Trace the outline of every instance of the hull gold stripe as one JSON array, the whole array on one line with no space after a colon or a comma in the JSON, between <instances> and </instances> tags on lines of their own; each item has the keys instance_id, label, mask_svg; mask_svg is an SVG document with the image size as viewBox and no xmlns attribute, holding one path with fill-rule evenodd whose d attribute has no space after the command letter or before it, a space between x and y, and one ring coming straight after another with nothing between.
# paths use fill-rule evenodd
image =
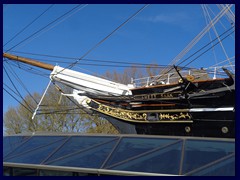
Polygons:
<instances>
[{"instance_id":1,"label":"hull gold stripe","mask_svg":"<svg viewBox=\"0 0 240 180\"><path fill-rule=\"evenodd\" d=\"M88 99L87 103L92 109L100 113L122 120L130 122L139 123L192 123L191 117L186 110L187 113L184 113L182 109L177 110L179 111L168 110L170 111L163 110L147 111L149 112L143 111L137 111L123 110L125 109L111 107L100 103L94 100L92 100ZM148 116L150 112L150 115L153 111L157 117L153 120L150 120ZM175 113L176 114L171 114L171 113ZM171 112L170 114L167 112Z\"/></svg>"}]
</instances>

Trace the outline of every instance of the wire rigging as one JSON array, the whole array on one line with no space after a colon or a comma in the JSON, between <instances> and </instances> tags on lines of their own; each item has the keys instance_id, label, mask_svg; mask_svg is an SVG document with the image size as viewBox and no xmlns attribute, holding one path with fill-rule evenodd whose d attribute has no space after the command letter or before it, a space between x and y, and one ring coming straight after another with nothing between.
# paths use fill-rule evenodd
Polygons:
<instances>
[{"instance_id":1,"label":"wire rigging","mask_svg":"<svg viewBox=\"0 0 240 180\"><path fill-rule=\"evenodd\" d=\"M233 27L230 28L226 31L222 33L222 34L218 36L214 39L198 50L187 58L183 60L178 65L182 64L183 63L192 57L196 54L198 53L205 48L211 44L215 41L219 39L221 37L227 33L231 30L235 28ZM219 40L217 44L218 44L223 40ZM233 30L234 31L229 34L231 34L235 31ZM211 47L211 48L215 46L216 45L212 46ZM226 35L227 38L229 35ZM225 37L224 38L225 40Z\"/></svg>"},{"instance_id":2,"label":"wire rigging","mask_svg":"<svg viewBox=\"0 0 240 180\"><path fill-rule=\"evenodd\" d=\"M211 44L215 41L220 37L224 35L230 31L230 30L234 29L234 26L230 28L221 34L220 36L215 38L215 39L208 43L197 51L176 65L177 66L179 66L195 55ZM211 46L211 47L206 50L199 55L188 63L181 67L185 68L194 61L210 50L222 41L235 32L235 30L234 30L228 34L219 41ZM172 67L170 68L166 71L160 75L155 78L154 80L157 79L157 80L161 78L162 76L166 75L175 68Z\"/></svg>"},{"instance_id":3,"label":"wire rigging","mask_svg":"<svg viewBox=\"0 0 240 180\"><path fill-rule=\"evenodd\" d=\"M207 18L207 12L206 14L207 9L206 11L206 6L205 5L201 5L205 19L206 24L209 24L209 22ZM217 58L216 53L214 48L213 46L212 50L215 61L216 64L217 62ZM212 41L212 37L210 31L208 33L210 41Z\"/></svg>"},{"instance_id":4,"label":"wire rigging","mask_svg":"<svg viewBox=\"0 0 240 180\"><path fill-rule=\"evenodd\" d=\"M12 68L11 66L8 67L12 70L10 72L12 73L15 78L23 88L33 100L37 105L37 101L36 100L28 90L24 84L21 80L16 74Z\"/></svg>"},{"instance_id":5,"label":"wire rigging","mask_svg":"<svg viewBox=\"0 0 240 180\"><path fill-rule=\"evenodd\" d=\"M6 52L7 52L13 49L21 44L35 35L42 31L48 27L52 24L56 22L62 18L78 8L79 7L81 6L79 5L76 6L59 17L49 23L35 32L31 35L21 41L14 46L7 50Z\"/></svg>"},{"instance_id":6,"label":"wire rigging","mask_svg":"<svg viewBox=\"0 0 240 180\"><path fill-rule=\"evenodd\" d=\"M19 96L13 89L3 82L4 87L5 86L10 90L17 96Z\"/></svg>"},{"instance_id":7,"label":"wire rigging","mask_svg":"<svg viewBox=\"0 0 240 180\"><path fill-rule=\"evenodd\" d=\"M217 16L216 15L212 9L208 6L206 4L206 9L207 9L211 12L213 16ZM219 21L222 26L225 30L227 29L223 23L221 22L223 21ZM234 41L236 39L232 36L231 36ZM232 24L231 23L231 25L232 25Z\"/></svg>"},{"instance_id":8,"label":"wire rigging","mask_svg":"<svg viewBox=\"0 0 240 180\"><path fill-rule=\"evenodd\" d=\"M87 6L89 4L87 4L83 6L78 8L74 11L70 13L65 17L54 24L53 24L42 31L40 32L35 36L27 42L21 46L19 46L19 48L24 46L25 45L29 43L33 40L35 39L44 33L48 31L61 23L73 15Z\"/></svg>"},{"instance_id":9,"label":"wire rigging","mask_svg":"<svg viewBox=\"0 0 240 180\"><path fill-rule=\"evenodd\" d=\"M23 32L35 22L42 16L50 9L55 5L53 4L51 5L38 16L34 19L21 30L14 36L6 43L5 43L3 47L4 47L9 43L12 41L19 35Z\"/></svg>"},{"instance_id":10,"label":"wire rigging","mask_svg":"<svg viewBox=\"0 0 240 180\"><path fill-rule=\"evenodd\" d=\"M126 24L133 18L137 15L148 6L148 5L149 4L145 5L132 15L121 24L116 28L109 34L101 40L95 45L91 48L76 61L73 63L68 67L66 67L71 69L74 66L81 60L85 57L91 52L95 49L106 40L111 36L118 30Z\"/></svg>"},{"instance_id":11,"label":"wire rigging","mask_svg":"<svg viewBox=\"0 0 240 180\"><path fill-rule=\"evenodd\" d=\"M202 53L198 56L192 60L183 67L186 67L187 66L201 56L211 49L212 47L209 48ZM233 31L227 35L223 38L222 37L221 41L219 41L213 45L213 47L217 45L218 44L222 41L224 40L229 36L235 32L236 31ZM180 64L179 63L179 65L180 65Z\"/></svg>"},{"instance_id":12,"label":"wire rigging","mask_svg":"<svg viewBox=\"0 0 240 180\"><path fill-rule=\"evenodd\" d=\"M16 91L19 95L19 96L26 104L30 110L32 110L32 106L31 108L28 103L26 101L22 96L20 92L19 92L17 88L14 84L11 78L6 70L4 66L3 67L4 71L6 74L11 83Z\"/></svg>"},{"instance_id":13,"label":"wire rigging","mask_svg":"<svg viewBox=\"0 0 240 180\"><path fill-rule=\"evenodd\" d=\"M179 66L198 53L208 46L221 37L231 30L235 28L233 27L231 27L220 35L207 44L191 55L187 58L183 60L176 66ZM217 44L222 41L217 41L219 42L213 45L205 51L198 56L192 60L187 64L185 66L181 67L183 69L188 67L185 67L197 59L212 48L217 45ZM54 56L46 55L47 54L41 55L42 54L37 54L22 52L15 51L15 52L29 54L34 55L38 55L50 57L60 58L64 58L73 59L69 57ZM98 64L86 64L82 63L82 65L99 66L112 66L114 65ZM152 67L158 68L161 67L165 67L163 66L149 66ZM223 40L234 32L234 31L232 32L222 39ZM169 73L173 68L170 68L165 74ZM114 63L113 61L101 61L104 62ZM126 66L117 66L120 67L133 67L133 66L128 66L124 65ZM88 59L86 60L95 61L99 61L97 60L92 60ZM124 63L119 61L115 63ZM138 66L134 66L137 67L139 68ZM48 59L47 61L49 61ZM141 64L140 62L139 64ZM144 63L143 65L145 65ZM146 65L148 65L147 63ZM146 68L145 66L144 68Z\"/></svg>"},{"instance_id":14,"label":"wire rigging","mask_svg":"<svg viewBox=\"0 0 240 180\"><path fill-rule=\"evenodd\" d=\"M228 55L223 45L221 40L220 39L216 29L214 25L213 28L213 30L215 34L218 38L218 39L220 42L221 47L223 52L224 52L224 54L226 57L226 59L229 59ZM210 21L211 18L209 12L206 10L206 12ZM231 61L229 61L229 65L230 63L232 65ZM234 27L233 25L232 27Z\"/></svg>"},{"instance_id":15,"label":"wire rigging","mask_svg":"<svg viewBox=\"0 0 240 180\"><path fill-rule=\"evenodd\" d=\"M3 90L8 94L14 99L27 110L31 113L33 112L30 110L21 102L15 97L10 93L9 94L9 90L8 92L3 86Z\"/></svg>"},{"instance_id":16,"label":"wire rigging","mask_svg":"<svg viewBox=\"0 0 240 180\"><path fill-rule=\"evenodd\" d=\"M83 60L81 61L98 62L108 63L117 64L124 64L135 65L148 66L152 66L156 67L158 66L154 64L144 63L132 62L122 61L108 60L94 59L90 59L84 58L80 60ZM46 57L52 58L63 59L76 60L79 58L73 57L60 56L50 55L42 54L30 53L18 51L10 51L13 52L21 54L26 54L30 55ZM46 61L50 62L65 63L69 63L69 61L61 61L46 59L35 59L38 60ZM166 65L157 65L160 67L164 66Z\"/></svg>"},{"instance_id":17,"label":"wire rigging","mask_svg":"<svg viewBox=\"0 0 240 180\"><path fill-rule=\"evenodd\" d=\"M58 56L45 55L29 53L24 54L28 54L42 56L54 58L69 59L77 60L73 63L71 63L69 67L71 68L77 64L78 64L81 59L81 61L83 60L93 62L100 62L107 63L120 64L139 65L135 67L140 67L143 65L147 66L152 64L136 63L132 63L120 61L97 60L89 59L84 59L87 55L95 49L106 40L119 29L139 13L145 8L148 6L146 5L143 7L135 13L114 30L95 45L79 58L64 57ZM224 40L229 36L235 32L235 30L234 30L228 34L227 33L236 27L233 26L220 35L216 34L217 37L206 45L201 48L197 51L185 59L178 63L177 67L178 66L182 64L188 60L202 51L210 45L211 45L211 47L207 49L199 55L190 61L181 68L184 68L190 64L204 54L215 47L216 45L220 43ZM45 114L49 113L50 114L54 112L58 113L75 110L78 109L84 109L74 102L71 98L67 97L67 98L75 104L75 105L80 108L75 108L55 111L51 111L51 109L43 110L41 110L46 112L41 114ZM12 49L19 45L33 36L37 34L41 31L48 27L51 23L48 24L48 25L33 34L10 49L8 51L16 52L18 51L12 51ZM85 64L81 62L81 65L102 66L107 66L112 67L117 65L105 64L91 64L85 63ZM3 84L15 94L17 95L17 93L7 85L4 82ZM3 87L4 91L5 91L15 99L15 97L8 91L4 88ZM18 93L21 98L25 101L21 95L17 90L14 84L12 83L12 84ZM3 67L10 81L12 82L10 77L9 76L6 71L5 67ZM32 113L27 107L16 99L17 101ZM133 67L135 66L131 66L124 65L120 66L117 67ZM223 8L221 12L227 8L231 7L230 6L226 6L228 7ZM159 65L155 68L164 67L166 66L161 66ZM217 40L220 40L216 43L214 44L212 43ZM208 24L213 24L213 19L210 23ZM47 60L45 61L50 61L55 62L52 60ZM229 56L226 60L230 60ZM150 68L156 67L154 66L150 66ZM225 35L222 39L219 38ZM78 6L72 9L72 10L78 7L80 6ZM185 52L190 50L186 49ZM58 91L63 92L61 89ZM166 74L172 70L169 70ZM23 53L24 52L17 52L19 53ZM17 77L15 73L15 78ZM64 63L68 63L70 62L66 62ZM42 113L38 113L36 114L40 114ZM55 84L54 85L57 87Z\"/></svg>"},{"instance_id":18,"label":"wire rigging","mask_svg":"<svg viewBox=\"0 0 240 180\"><path fill-rule=\"evenodd\" d=\"M32 66L25 64L21 63L20 65L20 63L7 60L8 61L3 61L5 62L12 66L16 67L26 72L31 73L35 75L37 75L41 76L45 78L48 78L49 74L43 73L43 71L42 71L37 68L33 68Z\"/></svg>"},{"instance_id":19,"label":"wire rigging","mask_svg":"<svg viewBox=\"0 0 240 180\"><path fill-rule=\"evenodd\" d=\"M210 29L213 25L217 23L220 19L228 10L229 10L227 7L223 8L213 20L198 34L184 49L172 60L170 64L172 64L172 65L177 63L187 52L189 52L190 49L203 37ZM232 6L228 7L230 8Z\"/></svg>"}]
</instances>

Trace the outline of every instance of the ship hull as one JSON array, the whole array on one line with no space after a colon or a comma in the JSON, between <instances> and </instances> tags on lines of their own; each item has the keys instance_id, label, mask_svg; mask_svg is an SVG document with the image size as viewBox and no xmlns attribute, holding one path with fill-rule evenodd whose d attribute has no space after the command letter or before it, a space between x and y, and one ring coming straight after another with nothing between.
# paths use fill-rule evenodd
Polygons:
<instances>
[{"instance_id":1,"label":"ship hull","mask_svg":"<svg viewBox=\"0 0 240 180\"><path fill-rule=\"evenodd\" d=\"M111 106L98 102L94 100L88 100L87 104L90 108L101 116L108 120L120 133L125 134L138 134L161 135L186 136L210 137L233 138L235 137L235 110L234 106L229 106L235 102L228 103L230 100L225 103L222 102L222 105L217 107L210 106L211 104L206 102L204 107L198 108L195 107L186 109L187 108L176 108L170 109L165 107L163 108L157 108L155 107L150 110L128 110ZM225 97L233 97L231 93ZM212 102L214 104L218 104L216 103ZM217 100L219 101L219 97Z\"/></svg>"},{"instance_id":2,"label":"ship hull","mask_svg":"<svg viewBox=\"0 0 240 180\"><path fill-rule=\"evenodd\" d=\"M231 112L232 120L225 120L220 118L221 114L215 115L220 117L216 121L217 117L214 119L194 120L191 122L170 122L156 123L152 122L146 123L137 123L124 121L121 119L101 114L101 116L108 120L121 134L135 134L158 135L162 135L181 136L210 137L233 138L235 137L235 122L234 113ZM204 116L206 113L199 113L198 116Z\"/></svg>"}]
</instances>

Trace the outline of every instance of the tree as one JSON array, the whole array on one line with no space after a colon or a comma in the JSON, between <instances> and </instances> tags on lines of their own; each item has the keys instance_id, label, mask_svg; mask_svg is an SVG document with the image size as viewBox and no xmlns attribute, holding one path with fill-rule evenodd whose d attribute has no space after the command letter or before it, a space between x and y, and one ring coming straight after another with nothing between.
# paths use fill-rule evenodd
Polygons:
<instances>
[{"instance_id":1,"label":"tree","mask_svg":"<svg viewBox=\"0 0 240 180\"><path fill-rule=\"evenodd\" d=\"M32 119L33 112L36 108L37 104L40 100L41 96L39 93L34 93L31 95L27 95L22 102L22 105L17 106L16 108L10 107L8 111L4 114L4 118L5 134L16 134L26 132L48 131L53 132L76 132L99 133L106 133L115 134L119 132L106 120L96 115L87 113L72 99L68 97L62 96L61 98L61 93L56 91L56 86L52 85L48 90L42 102L40 107L37 112L37 115ZM105 77L112 80L125 84L131 83L131 78L141 78L147 75L152 75L153 72L156 73L158 69L151 69L151 67L147 67L146 69L138 69L135 67L125 69L122 73L120 73L115 71L111 72L106 72ZM60 86L60 89L65 93L71 93L72 89L68 87L64 86Z\"/></svg>"},{"instance_id":2,"label":"tree","mask_svg":"<svg viewBox=\"0 0 240 180\"><path fill-rule=\"evenodd\" d=\"M21 103L23 103L15 108L11 106L8 111L4 115L4 121L5 133L9 135L12 134L19 134L19 133L44 131L53 132L78 132L101 133L117 133L117 130L109 123L105 120L95 115L90 115L83 110L75 101L64 96L62 98L60 92L56 93L56 90L54 86L50 86L34 119L32 119L33 112L37 106L36 102L40 102L41 94L35 93L32 95L27 95ZM65 87L61 87L65 93L70 93L70 88ZM62 100L59 102L60 98Z\"/></svg>"}]
</instances>

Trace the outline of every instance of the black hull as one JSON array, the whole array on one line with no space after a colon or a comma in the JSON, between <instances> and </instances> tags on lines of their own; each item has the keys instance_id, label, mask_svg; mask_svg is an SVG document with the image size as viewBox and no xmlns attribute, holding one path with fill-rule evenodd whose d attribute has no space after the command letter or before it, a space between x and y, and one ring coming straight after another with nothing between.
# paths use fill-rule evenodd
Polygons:
<instances>
[{"instance_id":1,"label":"black hull","mask_svg":"<svg viewBox=\"0 0 240 180\"><path fill-rule=\"evenodd\" d=\"M129 134L138 134L161 135L184 136L212 137L227 138L235 138L235 77L230 75L229 78L213 80L191 82L187 81L179 84L161 85L150 87L137 88L132 90L133 94L132 96L122 96L118 97L108 96L91 97L86 104L94 111L98 113L105 118L117 128L120 133Z\"/></svg>"},{"instance_id":2,"label":"black hull","mask_svg":"<svg viewBox=\"0 0 240 180\"><path fill-rule=\"evenodd\" d=\"M182 122L176 123L172 122L156 123L134 123L126 122L116 118L114 118L110 116L103 115L103 117L109 121L111 123L112 123L115 128L118 129L121 134L135 134L156 135L160 135L181 136L185 136L204 137L208 137L231 138L235 138L235 120L212 120L214 119L206 120L208 119L200 120L195 120L191 123L192 122L180 123Z\"/></svg>"},{"instance_id":3,"label":"black hull","mask_svg":"<svg viewBox=\"0 0 240 180\"><path fill-rule=\"evenodd\" d=\"M138 125L134 126L136 127L137 134L161 135L163 135L182 136L207 137L212 137L231 138L235 138L235 126L234 121L209 121L205 120L207 121L196 121L191 124L185 123L179 124L175 124L167 123L163 125L163 124Z\"/></svg>"},{"instance_id":4,"label":"black hull","mask_svg":"<svg viewBox=\"0 0 240 180\"><path fill-rule=\"evenodd\" d=\"M183 136L211 137L228 138L235 138L235 104L234 99L235 95L235 91L230 92L226 92L219 98L206 97L195 99L193 100L191 105L184 106L180 105L172 107L161 107L156 106L150 107L151 109L144 107L133 108L129 110L100 103L96 101L92 100L88 104L92 109L113 124L118 131L123 134L139 134L160 135ZM186 100L185 99L177 101L183 104ZM172 100L172 102L177 102L176 100Z\"/></svg>"}]
</instances>

